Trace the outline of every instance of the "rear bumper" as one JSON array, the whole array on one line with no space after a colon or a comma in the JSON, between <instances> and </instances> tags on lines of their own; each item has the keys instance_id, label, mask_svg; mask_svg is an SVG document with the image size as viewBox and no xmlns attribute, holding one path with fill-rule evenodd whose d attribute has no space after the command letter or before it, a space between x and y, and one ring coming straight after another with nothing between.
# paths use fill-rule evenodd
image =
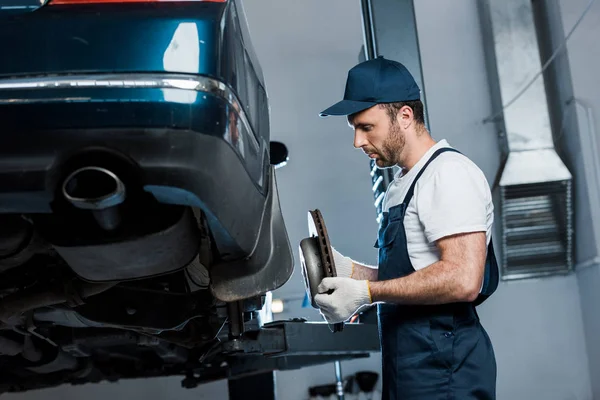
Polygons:
<instances>
[{"instance_id":1,"label":"rear bumper","mask_svg":"<svg viewBox=\"0 0 600 400\"><path fill-rule=\"evenodd\" d=\"M198 207L205 211L225 252L249 254L254 247L269 192L267 146L255 137L235 98L225 85L205 77L172 75L124 74L116 75L48 77L0 81L0 119L2 126L0 137L0 213L51 213L63 179L74 169L88 162L108 163L107 168L117 158L131 165L144 189L154 195L160 202Z\"/></svg>"},{"instance_id":2,"label":"rear bumper","mask_svg":"<svg viewBox=\"0 0 600 400\"><path fill-rule=\"evenodd\" d=\"M74 169L90 163L109 168L117 164L128 171L145 191L151 193L159 202L200 208L204 211L219 249L225 260L242 260L220 266L213 280L216 297L223 300L249 298L284 285L293 271L293 259L279 205L276 186L268 154L268 144L254 136L236 98L225 85L205 77L173 75L122 74L117 76L75 76L0 81L0 213L36 214L53 212L62 182Z\"/></svg>"}]
</instances>

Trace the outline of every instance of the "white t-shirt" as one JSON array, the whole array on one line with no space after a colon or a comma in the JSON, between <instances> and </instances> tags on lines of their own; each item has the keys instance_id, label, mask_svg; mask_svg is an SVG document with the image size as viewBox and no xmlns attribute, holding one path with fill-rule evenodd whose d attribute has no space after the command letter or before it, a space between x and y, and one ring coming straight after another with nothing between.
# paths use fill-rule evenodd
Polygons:
<instances>
[{"instance_id":1,"label":"white t-shirt","mask_svg":"<svg viewBox=\"0 0 600 400\"><path fill-rule=\"evenodd\" d=\"M440 258L435 241L446 236L461 233L486 231L488 245L491 238L494 210L490 188L487 180L480 168L464 155L454 152L444 152L429 164L417 182L412 199L408 205L404 220L409 255L414 269L418 270L437 262ZM419 171L435 151L443 147L451 147L446 140L441 140L432 147L405 176L400 170L389 185L383 202L383 212L401 203Z\"/></svg>"}]
</instances>

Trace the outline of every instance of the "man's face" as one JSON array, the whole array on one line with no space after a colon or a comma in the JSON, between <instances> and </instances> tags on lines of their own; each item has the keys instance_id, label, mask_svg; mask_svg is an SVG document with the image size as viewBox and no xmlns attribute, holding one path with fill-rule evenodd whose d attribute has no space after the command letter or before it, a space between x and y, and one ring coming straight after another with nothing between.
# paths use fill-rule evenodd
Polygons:
<instances>
[{"instance_id":1,"label":"man's face","mask_svg":"<svg viewBox=\"0 0 600 400\"><path fill-rule=\"evenodd\" d=\"M354 147L362 149L369 157L375 159L377 167L382 168L387 168L395 166L398 162L399 156L404 148L405 144L405 135L398 123L392 124L386 110L378 106L374 106L353 116L351 120L351 126L355 129L354 143Z\"/></svg>"}]
</instances>

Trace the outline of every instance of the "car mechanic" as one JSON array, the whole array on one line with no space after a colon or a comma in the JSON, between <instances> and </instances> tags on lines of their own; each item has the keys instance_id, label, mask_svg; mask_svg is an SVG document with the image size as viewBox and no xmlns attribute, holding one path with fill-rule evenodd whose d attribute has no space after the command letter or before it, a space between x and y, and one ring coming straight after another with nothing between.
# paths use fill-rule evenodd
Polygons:
<instances>
[{"instance_id":1,"label":"car mechanic","mask_svg":"<svg viewBox=\"0 0 600 400\"><path fill-rule=\"evenodd\" d=\"M328 323L345 322L366 306L377 305L382 357L382 399L459 399L495 399L497 370L493 346L474 309L497 289L497 265L493 251L492 234L494 206L489 185L483 173L470 159L450 146L447 140L435 141L425 126L423 106L418 85L404 64L380 57L357 65L349 71L343 100L322 112L321 116L346 116L354 132L354 145L375 160L378 168L400 167L385 194L377 242L378 266L370 266L359 263L333 249L337 277L322 279L315 300ZM465 110L455 103L457 113Z\"/></svg>"}]
</instances>

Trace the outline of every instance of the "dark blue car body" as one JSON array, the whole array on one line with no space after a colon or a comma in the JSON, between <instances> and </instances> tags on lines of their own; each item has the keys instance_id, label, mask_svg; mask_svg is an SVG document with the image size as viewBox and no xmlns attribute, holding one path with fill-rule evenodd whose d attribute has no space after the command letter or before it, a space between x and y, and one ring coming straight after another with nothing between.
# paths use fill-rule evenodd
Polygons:
<instances>
[{"instance_id":1,"label":"dark blue car body","mask_svg":"<svg viewBox=\"0 0 600 400\"><path fill-rule=\"evenodd\" d=\"M113 151L129 158L142 172L144 189L154 195L160 202L198 207L206 213L224 259L246 257L253 251L261 228L268 199L276 194L269 157L269 110L262 72L253 52L245 21L239 18L235 3L191 2L55 5L6 17L0 27L0 40L3 57L0 63L0 119L2 123L0 139L0 213L51 213L59 180L68 172L61 169L85 151ZM291 273L288 253L279 262L284 275Z\"/></svg>"},{"instance_id":2,"label":"dark blue car body","mask_svg":"<svg viewBox=\"0 0 600 400\"><path fill-rule=\"evenodd\" d=\"M11 274L16 282L30 282L17 271L50 271L49 265L64 264L82 288L93 283L112 287L86 302L84 290L66 293L67 305L59 311L89 327L117 329L124 326L162 334L171 330L180 332L195 318L205 318L214 327L222 326L226 318L215 314L219 304L241 304L241 312L251 313L261 308L265 293L281 287L293 273L293 258L280 209L270 150L269 108L263 75L253 49L242 9L237 1L218 2L190 1L174 2L33 5L0 9L0 228L0 270L0 312L6 294L14 297L22 293L9 285L3 274ZM103 168L119 175L131 194L122 205L122 222L117 229L106 233L94 225L88 210L78 209L64 199L65 182L72 173L87 166ZM130 323L114 315L135 315L124 308L128 301L141 301L127 290L148 290L178 275L206 244L209 248L210 290L202 291L200 313L177 311L165 301L157 301L155 312ZM32 309L13 309L0 319L7 328L15 316L27 311L43 313L52 326L74 327L74 323L50 318L48 303ZM198 348L211 343L218 331L209 329ZM23 291L19 305L35 296ZM190 241L188 232L195 233L200 250ZM34 286L38 292L46 287L37 281ZM32 387L21 375L23 388ZM106 311L110 304L124 309Z\"/></svg>"}]
</instances>

